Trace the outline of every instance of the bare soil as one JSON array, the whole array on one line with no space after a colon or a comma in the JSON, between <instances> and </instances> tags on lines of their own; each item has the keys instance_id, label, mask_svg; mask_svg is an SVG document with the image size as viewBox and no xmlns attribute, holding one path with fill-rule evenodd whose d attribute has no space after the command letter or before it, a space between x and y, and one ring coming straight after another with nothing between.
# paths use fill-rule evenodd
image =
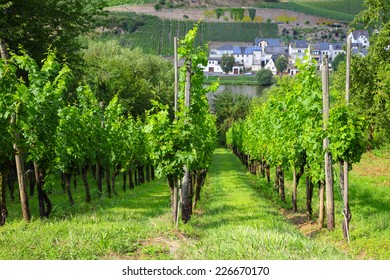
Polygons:
<instances>
[{"instance_id":1,"label":"bare soil","mask_svg":"<svg viewBox=\"0 0 390 280\"><path fill-rule=\"evenodd\" d=\"M183 20L185 15L189 17L187 19L196 21L200 19L204 21L224 22L226 21L222 16L219 20L215 16L211 17L205 17L205 11L211 10L208 8L190 8L164 9L157 11L154 9L154 5L126 5L122 6L111 7L107 9L110 11L124 11L148 14L157 16L161 18L170 19ZM285 16L293 17L297 17L297 20L293 23L298 23L304 25L306 21L308 21L316 24L318 22L336 22L333 20L325 19L313 16L298 12L282 10L272 9L264 9L256 8L256 16L259 16L263 18L264 22L268 19L270 19L276 22L278 21L278 17ZM231 20L228 12L226 12L230 22Z\"/></svg>"},{"instance_id":2,"label":"bare soil","mask_svg":"<svg viewBox=\"0 0 390 280\"><path fill-rule=\"evenodd\" d=\"M313 236L320 231L321 231L319 224L313 221L308 218L307 214L299 213L295 213L291 210L283 209L281 209L282 214L286 217L288 221L294 225L305 235L310 237Z\"/></svg>"}]
</instances>

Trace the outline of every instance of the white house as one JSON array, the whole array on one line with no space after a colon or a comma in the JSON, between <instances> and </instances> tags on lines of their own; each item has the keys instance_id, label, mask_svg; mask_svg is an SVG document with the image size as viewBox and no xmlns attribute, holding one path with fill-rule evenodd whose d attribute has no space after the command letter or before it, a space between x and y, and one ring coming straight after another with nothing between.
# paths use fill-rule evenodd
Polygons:
<instances>
[{"instance_id":1,"label":"white house","mask_svg":"<svg viewBox=\"0 0 390 280\"><path fill-rule=\"evenodd\" d=\"M256 38L255 41L255 46L261 47L263 52L264 52L265 48L268 47L281 47L281 41L280 39L268 38Z\"/></svg>"},{"instance_id":2,"label":"white house","mask_svg":"<svg viewBox=\"0 0 390 280\"><path fill-rule=\"evenodd\" d=\"M351 38L351 40L353 48L368 48L369 46L369 35L367 30L354 30L356 31L352 31L348 36L348 38Z\"/></svg>"},{"instance_id":3,"label":"white house","mask_svg":"<svg viewBox=\"0 0 390 280\"><path fill-rule=\"evenodd\" d=\"M276 55L272 55L270 59L269 59L267 63L264 67L266 69L272 70L271 71L273 75L277 75L276 61L276 60L278 56Z\"/></svg>"},{"instance_id":4,"label":"white house","mask_svg":"<svg viewBox=\"0 0 390 280\"><path fill-rule=\"evenodd\" d=\"M310 46L310 51L312 58L314 58L318 63L322 63L321 62L325 56L328 56L330 62L334 60L338 54L345 53L345 51L342 45L340 44L334 44L325 42L321 42Z\"/></svg>"},{"instance_id":5,"label":"white house","mask_svg":"<svg viewBox=\"0 0 390 280\"><path fill-rule=\"evenodd\" d=\"M288 53L289 55L289 62L291 65L295 65L296 60L299 59L303 59L303 58L308 50L309 52L309 45L307 41L305 40L294 40L289 43Z\"/></svg>"},{"instance_id":6,"label":"white house","mask_svg":"<svg viewBox=\"0 0 390 280\"><path fill-rule=\"evenodd\" d=\"M231 45L224 45L220 47L215 49L211 49L209 55L210 58L222 58L223 55L233 55L233 46Z\"/></svg>"},{"instance_id":7,"label":"white house","mask_svg":"<svg viewBox=\"0 0 390 280\"><path fill-rule=\"evenodd\" d=\"M221 67L221 59L219 58L210 58L209 57L207 66L204 68L204 72L217 73L223 73L223 71Z\"/></svg>"},{"instance_id":8,"label":"white house","mask_svg":"<svg viewBox=\"0 0 390 280\"><path fill-rule=\"evenodd\" d=\"M241 47L237 46L233 46L233 54L236 63L242 65L246 68L251 68L254 64L255 63L259 65L261 65L261 47L251 46L245 46Z\"/></svg>"}]
</instances>

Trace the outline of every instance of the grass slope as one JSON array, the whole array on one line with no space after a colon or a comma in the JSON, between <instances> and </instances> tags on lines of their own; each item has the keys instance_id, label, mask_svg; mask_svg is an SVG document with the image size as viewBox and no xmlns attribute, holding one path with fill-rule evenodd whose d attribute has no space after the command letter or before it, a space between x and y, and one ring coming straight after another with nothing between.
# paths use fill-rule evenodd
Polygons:
<instances>
[{"instance_id":1,"label":"grass slope","mask_svg":"<svg viewBox=\"0 0 390 280\"><path fill-rule=\"evenodd\" d=\"M281 215L279 208L271 203L252 182L239 161L230 151L223 149L216 149L213 163L210 169L201 204L201 211L199 215L195 216L188 227L192 228L199 237L199 241L188 250L182 250L182 258L197 259L346 259L346 255L328 244L310 240L301 233Z\"/></svg>"},{"instance_id":2,"label":"grass slope","mask_svg":"<svg viewBox=\"0 0 390 280\"><path fill-rule=\"evenodd\" d=\"M217 149L206 183L198 209L190 222L175 229L170 220L169 193L165 180L158 180L138 186L135 190L124 192L120 189L122 183L119 179L116 185L119 195L110 199L106 197L99 198L94 187L92 204L85 203L84 191L79 178L79 186L73 192L75 206L71 208L66 196L61 189L54 189L50 196L53 203L53 212L50 219L41 221L38 217L37 197L30 198L30 206L33 217L31 222L27 224L21 220L20 204L18 200L8 202L9 217L5 226L0 227L0 259L177 259L379 259L390 259L390 195L388 191L390 179L390 156L380 157L367 153L360 163L355 165L351 175L350 204L353 216L350 229L351 241L348 245L343 240L341 230L341 202L335 185L336 228L332 233L325 230L317 232L311 237L305 236L281 214L280 207L290 208L290 203L281 204L271 186L267 185L264 180L247 173L241 163L229 150ZM301 183L298 193L300 214L304 213L304 184ZM318 215L317 194L313 196L314 215ZM286 197L290 197L291 190L288 183ZM96 186L91 178L91 186Z\"/></svg>"},{"instance_id":3,"label":"grass slope","mask_svg":"<svg viewBox=\"0 0 390 280\"><path fill-rule=\"evenodd\" d=\"M326 230L319 230L318 226L315 222L318 216L319 205L318 204L318 188L314 187L313 202L313 213L314 221L310 222L307 218L305 208L306 203L305 176L302 177L298 188L298 213L292 215L289 210L286 210L287 216L289 220L300 226L301 230L311 235L313 239L318 241L336 245L348 254L352 259L363 259L390 260L390 194L389 190L390 184L390 153L387 152L381 155L376 155L372 153L366 153L362 158L361 162L353 165L353 169L350 173L349 201L352 214L352 219L350 223L350 244L344 242L341 226L343 218L342 213L343 206L337 173L339 168L338 164L334 164L335 184L334 182L335 214L336 229L330 232ZM262 191L266 193L275 204L286 209L292 209L291 197L292 193L292 173L286 170L286 203L282 203L273 189L264 179L253 175L250 175L255 184L261 186ZM271 174L274 174L274 170L271 170Z\"/></svg>"},{"instance_id":4,"label":"grass slope","mask_svg":"<svg viewBox=\"0 0 390 280\"><path fill-rule=\"evenodd\" d=\"M38 210L36 198L30 199L30 206L33 217L31 222L27 224L21 220L20 207L19 201L10 202L8 208L10 215L5 226L0 227L0 259L59 259L63 260L72 259L127 259L136 258L145 251L152 251L153 259L170 258L161 247L143 246L142 241L157 236L163 236L173 228L169 222L169 190L165 183L159 180L139 186L135 190L124 192L119 188L119 196L109 199L104 196L100 199L95 195L90 205L84 202L84 194L80 177L78 189L73 191L76 206L70 207L66 194L59 190L50 195L53 203L53 212L50 219L41 221L37 216ZM91 180L91 186L95 189L95 184Z\"/></svg>"}]
</instances>

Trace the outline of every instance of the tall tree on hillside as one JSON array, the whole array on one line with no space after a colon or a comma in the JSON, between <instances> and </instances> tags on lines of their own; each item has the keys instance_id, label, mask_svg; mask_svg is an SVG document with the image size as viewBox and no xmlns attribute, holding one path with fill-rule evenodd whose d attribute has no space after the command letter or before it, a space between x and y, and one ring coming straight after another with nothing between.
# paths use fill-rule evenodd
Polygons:
<instances>
[{"instance_id":1,"label":"tall tree on hillside","mask_svg":"<svg viewBox=\"0 0 390 280\"><path fill-rule=\"evenodd\" d=\"M250 17L253 22L256 15L256 9L252 8L250 9L248 9L249 17Z\"/></svg>"}]
</instances>

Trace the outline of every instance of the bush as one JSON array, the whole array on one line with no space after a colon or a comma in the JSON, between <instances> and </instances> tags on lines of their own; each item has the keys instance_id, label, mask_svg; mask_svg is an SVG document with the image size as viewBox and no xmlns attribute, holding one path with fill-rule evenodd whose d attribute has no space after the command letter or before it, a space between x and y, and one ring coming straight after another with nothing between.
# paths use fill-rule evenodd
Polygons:
<instances>
[{"instance_id":1,"label":"bush","mask_svg":"<svg viewBox=\"0 0 390 280\"><path fill-rule=\"evenodd\" d=\"M259 84L259 85L264 86L268 86L273 84L274 82L274 78L271 70L267 69L260 69L256 74L256 78Z\"/></svg>"},{"instance_id":2,"label":"bush","mask_svg":"<svg viewBox=\"0 0 390 280\"><path fill-rule=\"evenodd\" d=\"M157 11L161 10L161 5L157 3L157 4L154 5L154 9Z\"/></svg>"}]
</instances>

